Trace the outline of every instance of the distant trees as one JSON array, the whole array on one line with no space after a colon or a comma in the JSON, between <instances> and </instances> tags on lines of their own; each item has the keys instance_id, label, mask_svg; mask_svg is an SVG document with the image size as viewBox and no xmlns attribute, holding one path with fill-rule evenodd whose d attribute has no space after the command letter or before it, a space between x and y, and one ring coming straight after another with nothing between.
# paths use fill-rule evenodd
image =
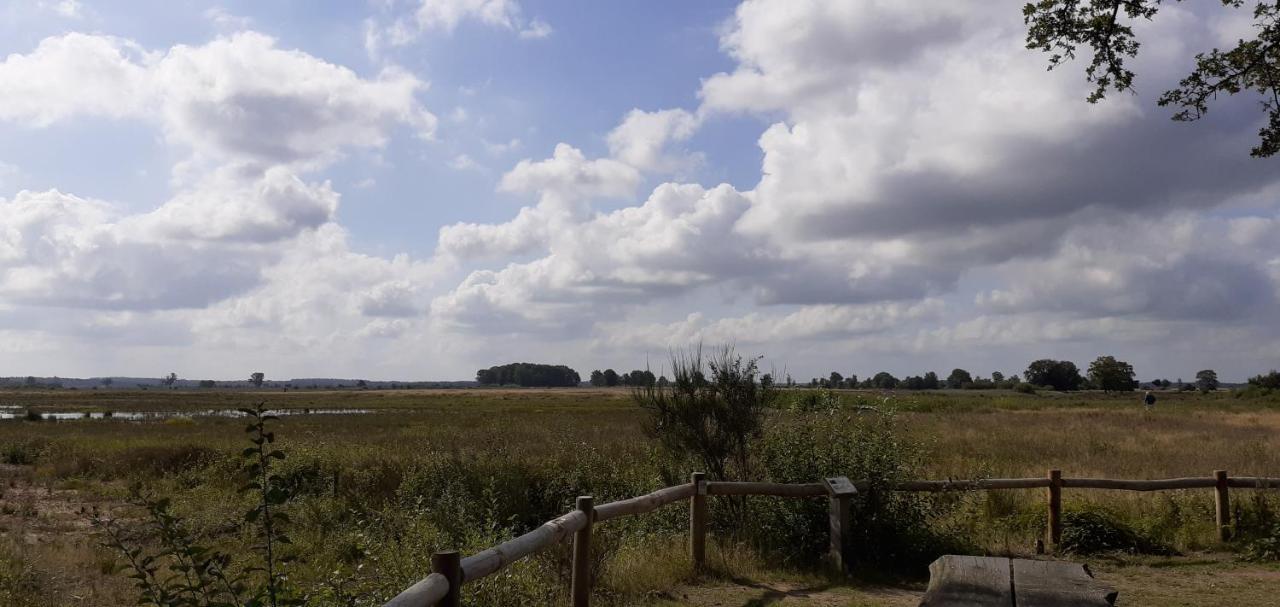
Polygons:
<instances>
[{"instance_id":1,"label":"distant trees","mask_svg":"<svg viewBox=\"0 0 1280 607\"><path fill-rule=\"evenodd\" d=\"M108 377L106 378L102 378L100 381L101 385L108 387L112 385L114 382L112 378Z\"/></svg>"},{"instance_id":2,"label":"distant trees","mask_svg":"<svg viewBox=\"0 0 1280 607\"><path fill-rule=\"evenodd\" d=\"M1203 393L1207 393L1216 390L1219 385L1219 381L1216 372L1210 369L1197 371L1195 384L1196 388Z\"/></svg>"},{"instance_id":3,"label":"distant trees","mask_svg":"<svg viewBox=\"0 0 1280 607\"><path fill-rule=\"evenodd\" d=\"M938 389L940 385L940 381L936 373L931 371L925 373L922 379L922 388L927 390Z\"/></svg>"},{"instance_id":4,"label":"distant trees","mask_svg":"<svg viewBox=\"0 0 1280 607\"><path fill-rule=\"evenodd\" d=\"M605 382L604 375L599 369L591 371L589 382L591 386L598 387L602 387L606 385Z\"/></svg>"},{"instance_id":5,"label":"distant trees","mask_svg":"<svg viewBox=\"0 0 1280 607\"><path fill-rule=\"evenodd\" d=\"M213 380L200 380L198 386L201 388L215 388L217 383Z\"/></svg>"},{"instance_id":6,"label":"distant trees","mask_svg":"<svg viewBox=\"0 0 1280 607\"><path fill-rule=\"evenodd\" d=\"M265 379L265 374L261 372L254 372L250 375L249 382L256 387L261 387Z\"/></svg>"},{"instance_id":7,"label":"distant trees","mask_svg":"<svg viewBox=\"0 0 1280 607\"><path fill-rule=\"evenodd\" d=\"M1259 388L1270 389L1280 389L1280 371L1273 370L1266 374L1260 374L1248 379L1248 384Z\"/></svg>"},{"instance_id":8,"label":"distant trees","mask_svg":"<svg viewBox=\"0 0 1280 607\"><path fill-rule=\"evenodd\" d=\"M1041 359L1031 363L1025 373L1025 381L1034 385L1051 387L1055 390L1064 391L1071 391L1079 389L1084 380L1075 364L1069 361L1061 361L1049 359Z\"/></svg>"},{"instance_id":9,"label":"distant trees","mask_svg":"<svg viewBox=\"0 0 1280 607\"><path fill-rule=\"evenodd\" d=\"M178 378L176 373L171 373L161 378L161 384L167 387L172 387L176 382Z\"/></svg>"},{"instance_id":10,"label":"distant trees","mask_svg":"<svg viewBox=\"0 0 1280 607\"><path fill-rule=\"evenodd\" d=\"M833 371L830 373L828 386L832 388L838 388L843 387L844 383L844 377L839 372Z\"/></svg>"},{"instance_id":11,"label":"distant trees","mask_svg":"<svg viewBox=\"0 0 1280 607\"><path fill-rule=\"evenodd\" d=\"M619 385L620 381L619 375L612 369L607 369L603 372L604 384L606 386L611 387Z\"/></svg>"},{"instance_id":12,"label":"distant trees","mask_svg":"<svg viewBox=\"0 0 1280 607\"><path fill-rule=\"evenodd\" d=\"M897 387L899 383L899 379L887 372L882 371L874 375L870 380L873 387L879 389L893 389Z\"/></svg>"},{"instance_id":13,"label":"distant trees","mask_svg":"<svg viewBox=\"0 0 1280 607\"><path fill-rule=\"evenodd\" d=\"M964 369L956 368L950 374L947 379L947 387L954 389L961 388L964 384L972 382L972 377L970 373Z\"/></svg>"},{"instance_id":14,"label":"distant trees","mask_svg":"<svg viewBox=\"0 0 1280 607\"><path fill-rule=\"evenodd\" d=\"M483 385L516 385L524 387L560 387L577 386L581 381L579 374L569 367L562 365L552 365L521 362L501 365L479 370L476 374L476 381Z\"/></svg>"},{"instance_id":15,"label":"distant trees","mask_svg":"<svg viewBox=\"0 0 1280 607\"><path fill-rule=\"evenodd\" d=\"M1132 365L1126 362L1118 360L1113 356L1100 356L1091 363L1088 371L1089 379L1096 388L1109 392L1114 391L1131 391L1137 387L1137 383L1134 378L1134 371Z\"/></svg>"},{"instance_id":16,"label":"distant trees","mask_svg":"<svg viewBox=\"0 0 1280 607\"><path fill-rule=\"evenodd\" d=\"M652 387L656 385L656 377L651 371L645 370L634 370L631 372L623 375L619 378L622 385L637 387Z\"/></svg>"}]
</instances>

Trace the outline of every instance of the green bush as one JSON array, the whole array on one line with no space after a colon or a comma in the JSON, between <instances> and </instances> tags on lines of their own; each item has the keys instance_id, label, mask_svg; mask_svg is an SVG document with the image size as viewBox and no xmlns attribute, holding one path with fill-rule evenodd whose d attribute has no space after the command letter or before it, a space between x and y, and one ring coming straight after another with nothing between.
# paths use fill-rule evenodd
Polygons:
<instances>
[{"instance_id":1,"label":"green bush","mask_svg":"<svg viewBox=\"0 0 1280 607\"><path fill-rule=\"evenodd\" d=\"M905 439L898 431L893 413L816 414L774 424L758 445L756 453L767 480L785 483L811 483L832 475L868 481L853 502L853 558L857 563L895 571L918 571L942 553L967 551L961 541L930 526L947 507L945 502L920 494L888 491L890 483L917 475L924 455L923 445ZM747 501L746 522L737 530L759 550L775 553L788 563L811 566L825 553L829 535L828 505L826 499L784 499L765 497Z\"/></svg>"},{"instance_id":2,"label":"green bush","mask_svg":"<svg viewBox=\"0 0 1280 607\"><path fill-rule=\"evenodd\" d=\"M1061 548L1068 552L1084 555L1116 552L1134 554L1172 555L1176 553L1171 547L1142 533L1106 512L1094 510L1064 512Z\"/></svg>"}]
</instances>

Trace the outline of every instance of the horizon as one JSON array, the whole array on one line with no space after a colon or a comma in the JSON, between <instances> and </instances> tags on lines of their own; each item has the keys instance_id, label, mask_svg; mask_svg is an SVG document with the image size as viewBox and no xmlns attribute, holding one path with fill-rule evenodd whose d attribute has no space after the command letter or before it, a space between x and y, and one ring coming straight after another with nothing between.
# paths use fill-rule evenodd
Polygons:
<instances>
[{"instance_id":1,"label":"horizon","mask_svg":"<svg viewBox=\"0 0 1280 607\"><path fill-rule=\"evenodd\" d=\"M1187 73L1194 53L1235 42L1251 24L1216 6L1169 5L1137 29L1145 41L1133 94L1113 94L1092 105L1081 59L1049 72L1045 54L1027 49L1020 1L927 5L716 0L663 6L514 0L392 0L315 8L311 3L0 1L0 376L236 378L261 369L270 378L468 377L478 369L520 360L566 365L578 371L644 369L689 345L727 343L800 381L829 374L1017 373L1040 357L1088 363L1106 354L1131 363L1140 378L1187 379L1206 368L1233 384L1280 366L1280 174L1275 160L1249 157L1263 120L1249 94L1219 99L1203 121L1177 123L1155 100Z\"/></svg>"}]
</instances>

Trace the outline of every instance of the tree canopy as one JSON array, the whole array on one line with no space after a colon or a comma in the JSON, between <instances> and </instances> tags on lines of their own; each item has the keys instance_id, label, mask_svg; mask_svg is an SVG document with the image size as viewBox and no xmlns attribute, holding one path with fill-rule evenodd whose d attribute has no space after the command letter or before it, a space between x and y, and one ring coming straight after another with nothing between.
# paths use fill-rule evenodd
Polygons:
<instances>
[{"instance_id":1,"label":"tree canopy","mask_svg":"<svg viewBox=\"0 0 1280 607\"><path fill-rule=\"evenodd\" d=\"M1074 362L1048 359L1041 359L1031 363L1025 373L1025 381L1034 385L1051 387L1055 390L1064 391L1078 390L1084 380Z\"/></svg>"},{"instance_id":2,"label":"tree canopy","mask_svg":"<svg viewBox=\"0 0 1280 607\"><path fill-rule=\"evenodd\" d=\"M1092 58L1085 70L1086 80L1095 87L1087 99L1091 104L1102 100L1108 91L1132 91L1135 75L1126 65L1126 60L1136 57L1140 47L1131 24L1136 20L1151 20L1162 7L1162 0L1035 0L1024 5L1023 14L1027 28L1026 47L1050 54L1048 66L1052 69L1074 58L1077 48L1083 46L1092 51ZM1172 119L1176 121L1197 121L1208 112L1209 102L1221 95L1233 95L1251 91L1257 93L1267 120L1259 132L1260 142L1250 151L1253 157L1268 157L1280 152L1280 2L1258 2L1253 8L1253 39L1239 39L1234 47L1227 50L1214 49L1195 55L1195 69L1158 99L1158 106L1175 108ZM1237 10L1244 6L1244 0L1220 0L1223 6Z\"/></svg>"},{"instance_id":3,"label":"tree canopy","mask_svg":"<svg viewBox=\"0 0 1280 607\"><path fill-rule=\"evenodd\" d=\"M1218 377L1216 371L1209 369L1197 371L1195 386L1203 393L1207 393L1218 389L1219 385Z\"/></svg>"},{"instance_id":4,"label":"tree canopy","mask_svg":"<svg viewBox=\"0 0 1280 607\"><path fill-rule=\"evenodd\" d=\"M1131 364L1118 360L1113 356L1100 356L1091 363L1088 371L1089 379L1096 387L1105 391L1133 391L1137 386L1137 382L1134 378L1135 373Z\"/></svg>"},{"instance_id":5,"label":"tree canopy","mask_svg":"<svg viewBox=\"0 0 1280 607\"><path fill-rule=\"evenodd\" d=\"M516 385L524 387L569 387L579 385L581 379L576 371L564 365L552 365L520 362L491 367L477 371L476 378L477 382L483 385Z\"/></svg>"}]
</instances>

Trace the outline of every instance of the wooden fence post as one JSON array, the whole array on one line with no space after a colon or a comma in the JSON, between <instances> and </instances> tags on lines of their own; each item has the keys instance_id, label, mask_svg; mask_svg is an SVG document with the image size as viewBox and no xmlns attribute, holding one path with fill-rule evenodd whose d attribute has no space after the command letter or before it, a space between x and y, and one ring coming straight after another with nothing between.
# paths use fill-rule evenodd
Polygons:
<instances>
[{"instance_id":1,"label":"wooden fence post","mask_svg":"<svg viewBox=\"0 0 1280 607\"><path fill-rule=\"evenodd\" d=\"M690 536L690 555L695 573L705 570L705 543L707 515L705 472L692 472L691 479L694 489L690 502L689 532Z\"/></svg>"},{"instance_id":2,"label":"wooden fence post","mask_svg":"<svg viewBox=\"0 0 1280 607\"><path fill-rule=\"evenodd\" d=\"M591 557L591 538L594 515L593 496L579 496L576 501L576 509L586 514L586 522L582 529L575 533L573 543L573 558L571 588L571 603L573 607L588 607L590 602L591 586L591 573L590 569Z\"/></svg>"},{"instance_id":3,"label":"wooden fence post","mask_svg":"<svg viewBox=\"0 0 1280 607\"><path fill-rule=\"evenodd\" d=\"M444 598L438 603L438 607L461 607L461 590L463 575L460 553L456 551L440 551L432 555L432 571L444 576L448 582L448 591Z\"/></svg>"},{"instance_id":4,"label":"wooden fence post","mask_svg":"<svg viewBox=\"0 0 1280 607\"><path fill-rule=\"evenodd\" d=\"M1062 476L1060 470L1049 470L1048 475L1049 480L1048 495L1048 512L1047 527L1049 544L1052 550L1057 550L1061 541L1062 533L1061 502Z\"/></svg>"},{"instance_id":5,"label":"wooden fence post","mask_svg":"<svg viewBox=\"0 0 1280 607\"><path fill-rule=\"evenodd\" d=\"M1219 540L1226 543L1230 538L1230 502L1228 490L1228 476L1225 470L1216 470L1214 474L1216 483L1215 487L1216 499L1216 518Z\"/></svg>"},{"instance_id":6,"label":"wooden fence post","mask_svg":"<svg viewBox=\"0 0 1280 607\"><path fill-rule=\"evenodd\" d=\"M829 521L830 529L829 556L832 566L841 573L848 573L851 566L851 519L850 500L857 492L853 484L845 477L833 477L823 479L829 495Z\"/></svg>"}]
</instances>

